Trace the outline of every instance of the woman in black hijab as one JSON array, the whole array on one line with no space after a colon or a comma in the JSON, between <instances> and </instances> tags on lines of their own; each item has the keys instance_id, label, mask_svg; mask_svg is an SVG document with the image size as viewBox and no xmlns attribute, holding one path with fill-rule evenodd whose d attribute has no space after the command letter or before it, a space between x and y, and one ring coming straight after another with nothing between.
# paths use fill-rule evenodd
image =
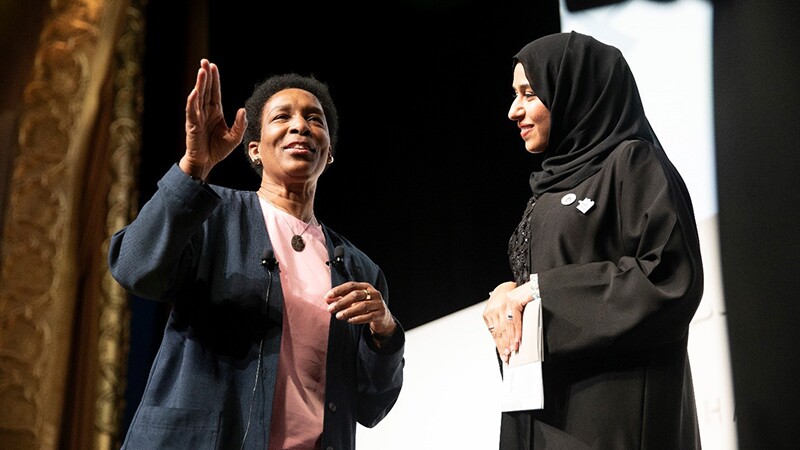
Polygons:
<instances>
[{"instance_id":1,"label":"woman in black hijab","mask_svg":"<svg viewBox=\"0 0 800 450\"><path fill-rule=\"evenodd\" d=\"M687 348L689 325L703 294L703 274L701 256L691 199L679 173L670 162L645 115L634 77L620 51L591 37L573 32L550 35L529 43L514 56L514 100L507 116L519 126L527 151L537 155L542 165L531 174L532 197L509 243L509 257L515 281L500 284L491 295L483 315L504 364L520 344L523 308L535 297L542 302L543 375L543 409L504 412L501 418L501 450L540 448L577 449L686 449L701 448Z\"/></svg>"}]
</instances>

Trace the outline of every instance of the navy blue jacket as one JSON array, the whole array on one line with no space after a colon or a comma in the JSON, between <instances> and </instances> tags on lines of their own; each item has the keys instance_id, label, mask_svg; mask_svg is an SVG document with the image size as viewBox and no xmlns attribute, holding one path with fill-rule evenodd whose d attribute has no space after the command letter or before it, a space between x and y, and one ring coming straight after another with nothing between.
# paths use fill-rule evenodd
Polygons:
<instances>
[{"instance_id":1,"label":"navy blue jacket","mask_svg":"<svg viewBox=\"0 0 800 450\"><path fill-rule=\"evenodd\" d=\"M158 189L131 224L114 234L109 247L109 264L114 278L129 291L141 297L173 304L159 352L152 367L144 394L122 448L267 449L280 342L283 299L278 269L267 257L272 248L256 193L196 183L174 165L158 183ZM405 336L401 326L381 351L374 347L367 326L347 324L332 317L330 323L322 449L355 449L356 422L373 428L392 408L402 387ZM348 240L323 225L330 261L337 246L343 248L343 260L332 265L332 286L351 280L369 282L388 300L387 282L380 268Z\"/></svg>"}]
</instances>

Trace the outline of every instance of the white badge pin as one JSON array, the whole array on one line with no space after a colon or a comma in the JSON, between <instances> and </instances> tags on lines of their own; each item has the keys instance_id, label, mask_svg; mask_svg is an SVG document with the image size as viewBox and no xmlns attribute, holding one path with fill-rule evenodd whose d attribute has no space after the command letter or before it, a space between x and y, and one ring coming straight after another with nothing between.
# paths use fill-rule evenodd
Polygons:
<instances>
[{"instance_id":1,"label":"white badge pin","mask_svg":"<svg viewBox=\"0 0 800 450\"><path fill-rule=\"evenodd\" d=\"M584 198L584 199L578 202L578 204L577 209L583 213L584 214L586 214L594 205L594 201L588 198Z\"/></svg>"},{"instance_id":2,"label":"white badge pin","mask_svg":"<svg viewBox=\"0 0 800 450\"><path fill-rule=\"evenodd\" d=\"M562 205L569 205L573 203L576 199L577 198L575 194L573 193L569 193L565 195L564 195L561 200Z\"/></svg>"}]
</instances>

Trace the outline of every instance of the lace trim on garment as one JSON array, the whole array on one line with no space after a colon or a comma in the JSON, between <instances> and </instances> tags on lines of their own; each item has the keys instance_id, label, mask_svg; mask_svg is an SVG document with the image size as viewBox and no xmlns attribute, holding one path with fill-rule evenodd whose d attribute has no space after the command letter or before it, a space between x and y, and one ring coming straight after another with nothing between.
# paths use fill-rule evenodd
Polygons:
<instances>
[{"instance_id":1,"label":"lace trim on garment","mask_svg":"<svg viewBox=\"0 0 800 450\"><path fill-rule=\"evenodd\" d=\"M528 281L531 269L529 256L532 243L530 232L531 215L536 200L532 197L529 201L520 221L509 240L508 251L509 260L512 272L514 275L515 281L518 285L523 284Z\"/></svg>"}]
</instances>

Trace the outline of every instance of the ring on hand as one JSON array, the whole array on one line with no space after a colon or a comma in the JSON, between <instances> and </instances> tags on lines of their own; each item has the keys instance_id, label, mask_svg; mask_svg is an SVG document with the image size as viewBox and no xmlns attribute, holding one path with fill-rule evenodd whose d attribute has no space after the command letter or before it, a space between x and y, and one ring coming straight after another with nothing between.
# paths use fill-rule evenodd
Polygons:
<instances>
[{"instance_id":1,"label":"ring on hand","mask_svg":"<svg viewBox=\"0 0 800 450\"><path fill-rule=\"evenodd\" d=\"M371 294L369 290L368 289L364 289L365 295L366 295L365 300L371 300Z\"/></svg>"},{"instance_id":2,"label":"ring on hand","mask_svg":"<svg viewBox=\"0 0 800 450\"><path fill-rule=\"evenodd\" d=\"M513 320L514 317L512 313L508 313L507 315L507 319L509 320Z\"/></svg>"},{"instance_id":3,"label":"ring on hand","mask_svg":"<svg viewBox=\"0 0 800 450\"><path fill-rule=\"evenodd\" d=\"M490 326L489 328L488 326L488 329L490 332L494 330L495 328L494 326Z\"/></svg>"}]
</instances>

